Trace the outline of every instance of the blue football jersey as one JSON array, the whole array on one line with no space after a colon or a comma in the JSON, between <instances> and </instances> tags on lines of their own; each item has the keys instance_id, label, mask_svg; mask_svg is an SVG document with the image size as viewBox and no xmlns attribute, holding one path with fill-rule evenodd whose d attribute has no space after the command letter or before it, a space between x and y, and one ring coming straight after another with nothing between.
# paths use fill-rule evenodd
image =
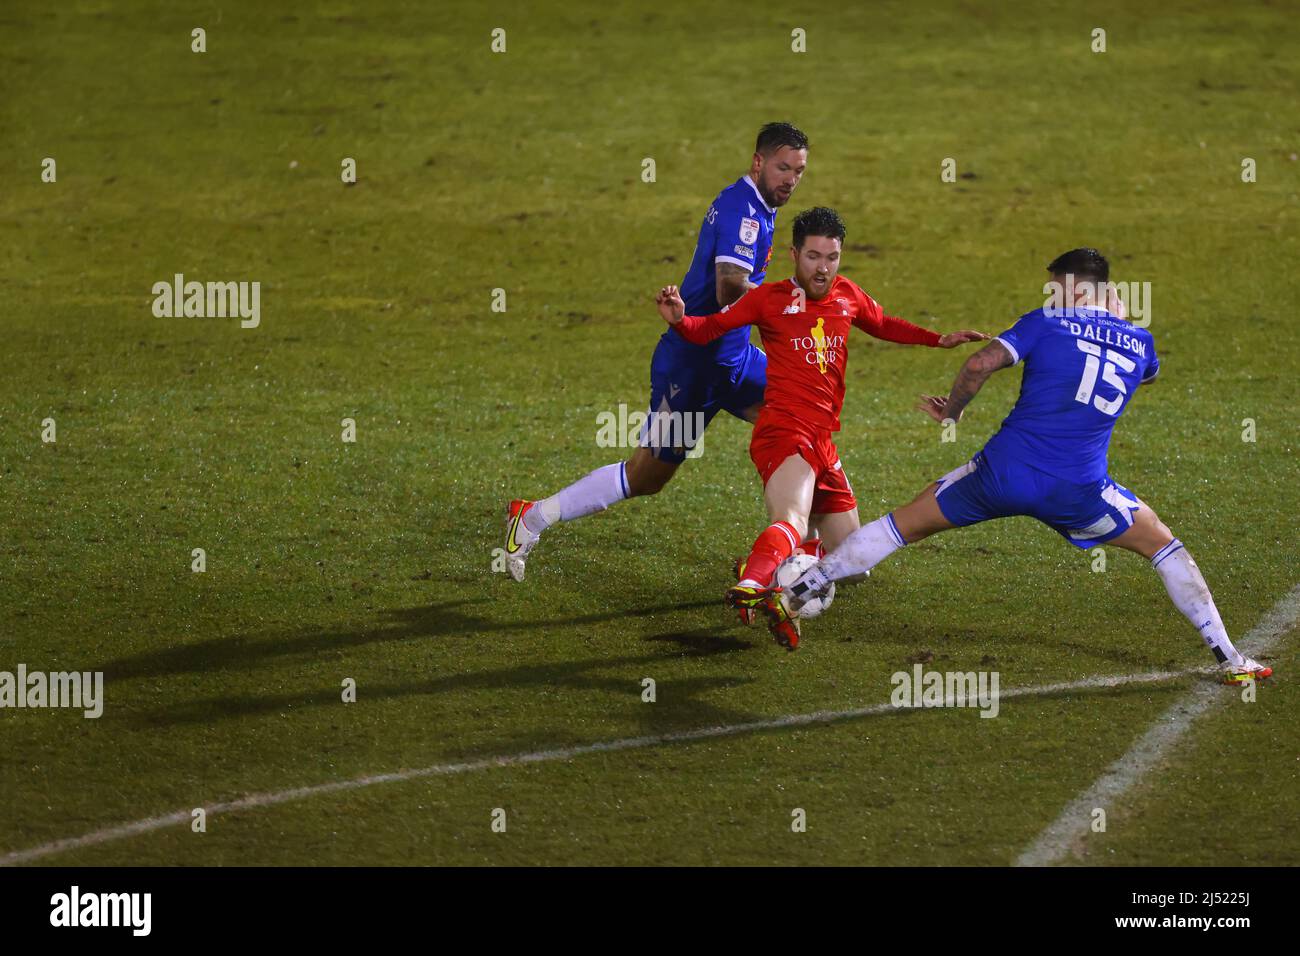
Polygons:
<instances>
[{"instance_id":1,"label":"blue football jersey","mask_svg":"<svg viewBox=\"0 0 1300 956\"><path fill-rule=\"evenodd\" d=\"M771 255L775 226L776 210L765 203L752 179L747 174L721 191L709 208L702 223L692 261L680 288L688 315L711 315L722 310L716 296L716 263L723 262L738 265L750 271L749 281L757 285L764 280ZM724 365L742 360L750 338L748 326L731 331L708 345L700 346L689 344L673 329L664 334L675 339L675 345Z\"/></svg>"},{"instance_id":2,"label":"blue football jersey","mask_svg":"<svg viewBox=\"0 0 1300 956\"><path fill-rule=\"evenodd\" d=\"M1024 367L1019 399L999 430L985 446L985 453L998 460L1013 460L1067 481L1081 483L1106 477L1109 441L1115 424L1140 384L1154 380L1160 367L1150 332L1100 309L1039 310L1023 315L1012 328L996 337Z\"/></svg>"}]
</instances>

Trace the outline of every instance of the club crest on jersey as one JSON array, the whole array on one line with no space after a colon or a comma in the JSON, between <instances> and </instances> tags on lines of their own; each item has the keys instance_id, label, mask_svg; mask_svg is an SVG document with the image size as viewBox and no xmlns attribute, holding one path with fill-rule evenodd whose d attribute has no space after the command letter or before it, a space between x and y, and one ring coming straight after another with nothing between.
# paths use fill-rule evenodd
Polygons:
<instances>
[{"instance_id":1,"label":"club crest on jersey","mask_svg":"<svg viewBox=\"0 0 1300 956\"><path fill-rule=\"evenodd\" d=\"M745 245L753 245L756 241L759 235L760 229L760 224L756 219L748 218L743 218L740 223L739 234L741 243Z\"/></svg>"}]
</instances>

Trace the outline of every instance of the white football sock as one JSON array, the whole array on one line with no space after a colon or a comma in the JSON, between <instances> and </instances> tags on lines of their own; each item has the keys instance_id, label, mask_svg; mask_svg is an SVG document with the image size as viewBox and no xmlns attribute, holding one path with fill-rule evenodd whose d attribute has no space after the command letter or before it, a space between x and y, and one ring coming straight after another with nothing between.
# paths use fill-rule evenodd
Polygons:
<instances>
[{"instance_id":1,"label":"white football sock","mask_svg":"<svg viewBox=\"0 0 1300 956\"><path fill-rule=\"evenodd\" d=\"M1239 666L1245 660L1229 639L1208 587L1195 562L1178 539L1174 539L1152 557L1151 564L1161 577L1174 604L1197 629L1220 663L1227 661Z\"/></svg>"},{"instance_id":2,"label":"white football sock","mask_svg":"<svg viewBox=\"0 0 1300 956\"><path fill-rule=\"evenodd\" d=\"M597 469L550 497L539 501L524 517L524 525L534 533L539 533L557 521L568 521L602 511L614 503L628 497L624 462L618 462Z\"/></svg>"},{"instance_id":3,"label":"white football sock","mask_svg":"<svg viewBox=\"0 0 1300 956\"><path fill-rule=\"evenodd\" d=\"M539 534L560 518L560 507L557 495L538 501L524 516L523 523L530 532Z\"/></svg>"},{"instance_id":4,"label":"white football sock","mask_svg":"<svg viewBox=\"0 0 1300 956\"><path fill-rule=\"evenodd\" d=\"M870 571L874 566L906 543L898 531L890 513L856 530L806 575L801 581L818 572L824 577L827 583Z\"/></svg>"}]
</instances>

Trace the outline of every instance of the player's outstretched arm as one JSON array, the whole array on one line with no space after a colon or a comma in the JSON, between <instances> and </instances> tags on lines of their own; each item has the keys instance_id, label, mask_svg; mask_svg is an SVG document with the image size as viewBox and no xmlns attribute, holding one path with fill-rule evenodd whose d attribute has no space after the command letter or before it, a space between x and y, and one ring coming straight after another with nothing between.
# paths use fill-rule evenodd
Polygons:
<instances>
[{"instance_id":1,"label":"player's outstretched arm","mask_svg":"<svg viewBox=\"0 0 1300 956\"><path fill-rule=\"evenodd\" d=\"M656 297L656 303L664 320L689 342L700 345L708 343L733 329L758 322L761 318L761 287L757 288L716 314L705 316L685 315L685 306L677 286L664 286Z\"/></svg>"},{"instance_id":2,"label":"player's outstretched arm","mask_svg":"<svg viewBox=\"0 0 1300 956\"><path fill-rule=\"evenodd\" d=\"M958 373L947 398L922 395L922 400L916 407L940 423L948 419L959 421L964 409L979 391L990 376L996 371L1014 364L1014 359L1006 347L995 339L969 357Z\"/></svg>"},{"instance_id":3,"label":"player's outstretched arm","mask_svg":"<svg viewBox=\"0 0 1300 956\"><path fill-rule=\"evenodd\" d=\"M857 315L852 320L853 324L873 337L901 344L920 345L931 347L952 348L968 342L985 341L991 337L987 334L971 330L963 330L942 335L896 316L886 315L878 303L851 281L847 284L852 291L859 307Z\"/></svg>"}]
</instances>

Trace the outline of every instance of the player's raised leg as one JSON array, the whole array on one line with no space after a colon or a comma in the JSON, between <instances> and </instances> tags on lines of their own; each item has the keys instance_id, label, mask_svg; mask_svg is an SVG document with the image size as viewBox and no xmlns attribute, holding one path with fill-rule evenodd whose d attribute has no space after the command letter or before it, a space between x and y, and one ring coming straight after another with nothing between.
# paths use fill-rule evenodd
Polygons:
<instances>
[{"instance_id":1,"label":"player's raised leg","mask_svg":"<svg viewBox=\"0 0 1300 956\"><path fill-rule=\"evenodd\" d=\"M661 341L652 360L650 402L636 448L627 460L600 467L547 498L537 501L519 500L510 502L507 513L506 559L509 572L515 581L523 581L526 559L544 531L556 524L596 514L623 500L659 493L669 482L686 458L693 452L719 408L708 396L716 384L717 373L712 369L682 369L674 367L672 354Z\"/></svg>"},{"instance_id":2,"label":"player's raised leg","mask_svg":"<svg viewBox=\"0 0 1300 956\"><path fill-rule=\"evenodd\" d=\"M800 456L796 454L788 457L773 471L764 488L764 497L770 524L756 540L745 563L745 576L737 587L764 588L769 584L778 565L791 555L805 536L815 483L815 475L810 465Z\"/></svg>"},{"instance_id":3,"label":"player's raised leg","mask_svg":"<svg viewBox=\"0 0 1300 956\"><path fill-rule=\"evenodd\" d=\"M818 561L826 555L826 548L817 519L830 519L831 533L837 541L851 532L846 516L838 515L811 515L803 539L795 548L793 554L807 554ZM758 612L756 608L745 603L736 607L738 616L742 623L750 625L755 622ZM747 558L737 558L734 563L734 575L738 582L746 580L746 566ZM853 527L857 527L856 508L852 511Z\"/></svg>"},{"instance_id":4,"label":"player's raised leg","mask_svg":"<svg viewBox=\"0 0 1300 956\"><path fill-rule=\"evenodd\" d=\"M754 425L764 406L767 360L766 354L756 346L749 344L738 366L739 374L735 382L730 382L722 406L730 415ZM746 625L754 624L757 612L753 607L741 606L736 608L739 620ZM746 558L738 557L733 562L733 574L738 582L745 579ZM821 558L820 541L801 542L801 548Z\"/></svg>"},{"instance_id":5,"label":"player's raised leg","mask_svg":"<svg viewBox=\"0 0 1300 956\"><path fill-rule=\"evenodd\" d=\"M744 565L744 577L726 593L728 606L739 608L763 607L772 619L772 631L779 643L791 649L797 647L799 636L798 622L784 614L779 606L764 602L777 567L792 554L805 536L816 483L816 476L811 466L798 454L788 456L772 473L765 484L764 497L771 524L757 537Z\"/></svg>"},{"instance_id":6,"label":"player's raised leg","mask_svg":"<svg viewBox=\"0 0 1300 956\"><path fill-rule=\"evenodd\" d=\"M765 403L762 398L765 389L767 359L761 349L751 345L745 373L733 389L731 398L724 406L728 412L752 424L756 423ZM819 525L819 520L828 520L836 527L836 543L858 526L855 502L852 528L840 514L824 515L814 514L810 516L805 535L796 550L820 560L833 545L828 545ZM737 580L744 578L744 559L737 559L735 567ZM741 619L747 623L753 623L753 609L741 609Z\"/></svg>"},{"instance_id":7,"label":"player's raised leg","mask_svg":"<svg viewBox=\"0 0 1300 956\"><path fill-rule=\"evenodd\" d=\"M671 480L681 461L656 459L649 447L638 447L627 461L602 466L548 498L535 501L511 500L507 510L507 534L505 547L508 570L515 581L523 581L527 557L545 530L554 524L595 514L624 499L657 493Z\"/></svg>"},{"instance_id":8,"label":"player's raised leg","mask_svg":"<svg viewBox=\"0 0 1300 956\"><path fill-rule=\"evenodd\" d=\"M1182 543L1159 518L1152 509L1139 499L1141 506L1133 515L1133 523L1126 531L1108 542L1146 557L1161 578L1172 601L1198 631L1222 668L1226 682L1235 683L1272 676L1272 669L1243 656L1229 638L1209 589L1196 563Z\"/></svg>"}]
</instances>

